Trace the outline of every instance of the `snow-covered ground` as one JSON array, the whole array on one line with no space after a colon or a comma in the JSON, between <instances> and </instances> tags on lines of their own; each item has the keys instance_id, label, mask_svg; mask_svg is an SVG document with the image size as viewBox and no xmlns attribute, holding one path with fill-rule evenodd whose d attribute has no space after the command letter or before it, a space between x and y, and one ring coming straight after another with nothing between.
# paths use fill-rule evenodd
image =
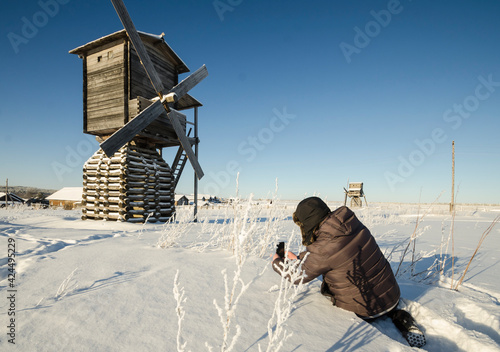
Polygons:
<instances>
[{"instance_id":1,"label":"snow-covered ground","mask_svg":"<svg viewBox=\"0 0 500 352\"><path fill-rule=\"evenodd\" d=\"M287 241L292 251L299 251L300 235L291 218L296 202L275 201L272 205L243 202L236 206L217 206L199 210L199 223L188 222L191 208L179 208L177 222L169 224L137 224L81 220L79 211L14 209L0 209L0 351L178 351L185 344L185 351L220 351L223 345L235 351L272 351L283 341L282 351L405 351L412 350L390 322L384 319L370 324L332 305L319 293L320 281L315 280L296 291L280 284L280 277L271 269L269 257L279 239ZM500 223L491 230L470 265L462 283L454 290L478 244L480 238L500 213L500 206L458 206L454 223L446 205L371 204L354 211L374 235L398 276L404 303L426 333L428 351L500 351ZM10 276L8 255L15 244L15 280ZM283 324L277 323L274 312L287 319ZM287 305L290 298L295 306L287 313ZM341 204L329 203L332 210Z\"/></svg>"}]
</instances>

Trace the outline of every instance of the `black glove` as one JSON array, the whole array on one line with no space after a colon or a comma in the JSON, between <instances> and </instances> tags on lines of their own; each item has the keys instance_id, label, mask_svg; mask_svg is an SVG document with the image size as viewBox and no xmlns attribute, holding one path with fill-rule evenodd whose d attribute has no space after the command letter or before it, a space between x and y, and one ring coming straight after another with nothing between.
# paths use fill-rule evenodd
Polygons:
<instances>
[{"instance_id":1,"label":"black glove","mask_svg":"<svg viewBox=\"0 0 500 352\"><path fill-rule=\"evenodd\" d=\"M284 242L280 242L277 246L276 253L280 258L284 258L285 254L285 244Z\"/></svg>"}]
</instances>

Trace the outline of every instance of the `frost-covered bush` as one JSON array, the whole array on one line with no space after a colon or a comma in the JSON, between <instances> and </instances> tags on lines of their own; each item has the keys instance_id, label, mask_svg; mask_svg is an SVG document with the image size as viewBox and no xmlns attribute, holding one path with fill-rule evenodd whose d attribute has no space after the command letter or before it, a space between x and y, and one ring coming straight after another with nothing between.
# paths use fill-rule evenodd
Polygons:
<instances>
[{"instance_id":1,"label":"frost-covered bush","mask_svg":"<svg viewBox=\"0 0 500 352\"><path fill-rule=\"evenodd\" d=\"M265 350L267 352L278 352L289 337L292 336L292 332L288 332L286 328L286 323L295 307L295 302L298 296L304 289L303 279L304 275L301 269L302 261L290 260L285 255L285 260L281 270L280 269L281 278L277 296L272 314L267 324L268 334L268 344ZM259 352L263 351L259 343ZM290 250L286 247L286 251ZM294 282L300 282L297 284Z\"/></svg>"},{"instance_id":2,"label":"frost-covered bush","mask_svg":"<svg viewBox=\"0 0 500 352\"><path fill-rule=\"evenodd\" d=\"M157 244L158 247L163 249L172 247L178 244L180 238L193 226L192 219L186 216L185 212L180 212L175 214L177 216L172 217L162 226L160 238L158 239Z\"/></svg>"}]
</instances>

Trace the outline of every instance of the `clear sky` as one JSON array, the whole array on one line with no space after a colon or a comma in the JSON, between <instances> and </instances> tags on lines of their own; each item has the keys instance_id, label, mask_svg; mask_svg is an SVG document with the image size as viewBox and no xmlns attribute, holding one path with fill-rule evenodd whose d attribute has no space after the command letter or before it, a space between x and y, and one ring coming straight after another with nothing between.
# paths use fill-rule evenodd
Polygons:
<instances>
[{"instance_id":1,"label":"clear sky","mask_svg":"<svg viewBox=\"0 0 500 352\"><path fill-rule=\"evenodd\" d=\"M165 33L165 39L192 71L206 63L210 76L190 92L205 105L199 110L200 128L200 162L206 175L200 182L199 192L227 196L235 195L236 171L240 171L239 188L241 196L266 197L273 193L278 178L280 199L297 199L316 194L331 200L343 200L343 189L349 180L364 182L367 201L432 202L444 191L439 202L449 202L451 195L451 143L455 141L457 202L500 203L500 20L500 1L426 1L422 0L358 1L233 0L179 1L124 0L137 29L154 34ZM9 178L9 184L58 189L82 184L82 164L99 148L95 138L82 133L82 62L77 56L68 54L69 50L123 28L110 1L42 0L38 1L4 1L1 6L0 95L0 184ZM177 193L193 193L193 171L187 165ZM165 160L170 163L174 152L164 149Z\"/></svg>"}]
</instances>

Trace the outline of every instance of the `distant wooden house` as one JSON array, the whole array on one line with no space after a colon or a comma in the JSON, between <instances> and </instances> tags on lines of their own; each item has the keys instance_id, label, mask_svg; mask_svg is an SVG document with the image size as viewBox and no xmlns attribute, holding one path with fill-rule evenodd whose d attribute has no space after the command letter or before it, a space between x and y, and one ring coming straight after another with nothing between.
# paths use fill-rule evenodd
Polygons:
<instances>
[{"instance_id":1,"label":"distant wooden house","mask_svg":"<svg viewBox=\"0 0 500 352\"><path fill-rule=\"evenodd\" d=\"M193 194L189 194L191 195L176 195L175 197L176 205L194 205L195 203L195 198ZM214 201L218 198L208 195L204 194L198 194L197 203L198 201L198 206L207 206L212 202L216 202Z\"/></svg>"},{"instance_id":2,"label":"distant wooden house","mask_svg":"<svg viewBox=\"0 0 500 352\"><path fill-rule=\"evenodd\" d=\"M175 204L176 206L185 205L189 205L189 199L184 195L175 195Z\"/></svg>"},{"instance_id":3,"label":"distant wooden house","mask_svg":"<svg viewBox=\"0 0 500 352\"><path fill-rule=\"evenodd\" d=\"M54 193L46 198L49 202L50 206L55 208L62 207L69 210L74 209L81 205L83 189L82 187L65 187L60 190Z\"/></svg>"}]
</instances>

